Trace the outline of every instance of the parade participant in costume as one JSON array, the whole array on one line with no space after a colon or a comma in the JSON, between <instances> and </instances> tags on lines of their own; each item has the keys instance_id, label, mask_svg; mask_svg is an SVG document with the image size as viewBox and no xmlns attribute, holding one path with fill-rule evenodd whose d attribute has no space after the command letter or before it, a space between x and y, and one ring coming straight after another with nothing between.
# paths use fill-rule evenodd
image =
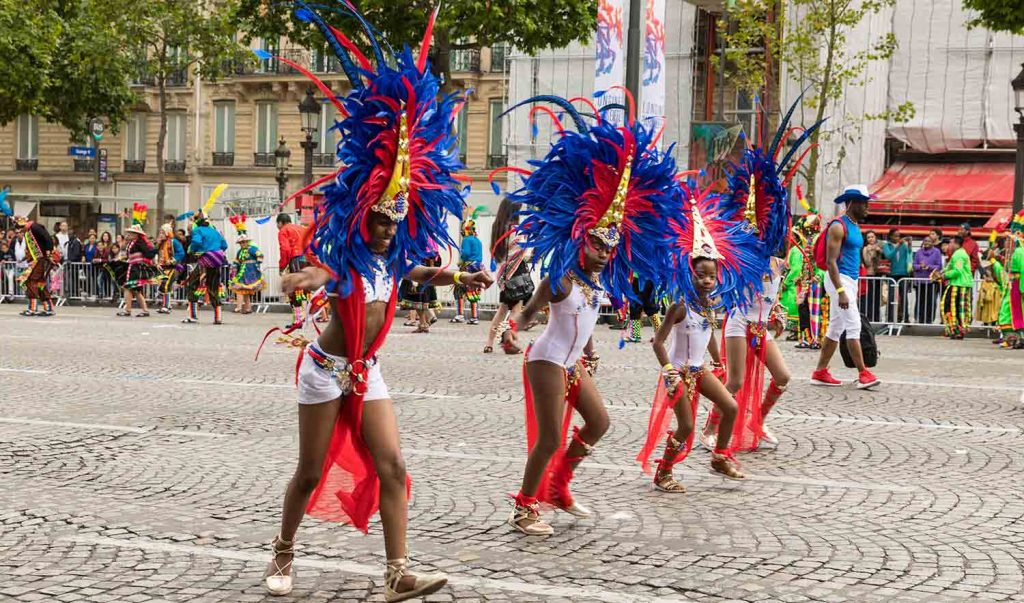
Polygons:
<instances>
[{"instance_id":1,"label":"parade participant in costume","mask_svg":"<svg viewBox=\"0 0 1024 603\"><path fill-rule=\"evenodd\" d=\"M1011 241L1007 243L1008 249L1012 248L1013 252L1009 256L1007 272L1009 282L1007 296L1009 300L1009 323L1012 330L1013 343L1007 343L1006 347L1012 347L1016 349L1024 349L1024 304L1022 300L1024 296L1024 210L1015 216L1010 224Z\"/></svg>"},{"instance_id":2,"label":"parade participant in costume","mask_svg":"<svg viewBox=\"0 0 1024 603\"><path fill-rule=\"evenodd\" d=\"M380 509L386 555L384 600L390 602L428 595L447 583L444 574L416 575L409 570L406 542L408 482L400 448L397 422L377 354L394 319L398 281L404 277L418 282L486 288L493 281L487 272L471 273L416 265L431 253L430 243L455 246L446 229L446 220L462 215L464 203L454 173L461 166L455 153L454 121L464 99L456 95L441 95L439 79L426 67L434 11L417 59L408 48L386 61L372 29L356 14L374 50L375 66L340 31L325 25L313 11L305 6L295 13L302 21L316 23L345 68L352 90L341 100L301 66L282 58L278 59L310 76L344 118L340 122L339 170L329 176L305 243L298 251L314 265L283 277L284 291L314 291L325 284L333 308L331 320L317 341L303 346L298 372L300 461L285 493L281 530L272 545L273 555L264 583L271 594L287 594L292 588L291 566L295 534L304 515L349 523L366 533L371 517ZM354 57L362 66L357 72L350 58Z\"/></svg>"},{"instance_id":3,"label":"parade participant in costume","mask_svg":"<svg viewBox=\"0 0 1024 603\"><path fill-rule=\"evenodd\" d=\"M160 237L157 242L158 253L157 258L157 264L161 272L159 279L159 291L161 295L161 306L157 311L161 314L171 314L171 294L175 283L184 271L185 250L183 246L176 238L171 224L166 223L161 226Z\"/></svg>"},{"instance_id":4,"label":"parade participant in costume","mask_svg":"<svg viewBox=\"0 0 1024 603\"><path fill-rule=\"evenodd\" d=\"M845 205L845 213L832 221L822 234L826 239L815 244L815 261L818 266L818 249L822 248L827 273L825 277L825 288L829 298L829 318L827 330L816 368L811 377L811 385L830 386L841 386L842 382L831 375L828 366L838 346L841 336L845 333L850 354L859 373L857 388L866 389L878 385L881 381L865 366L860 341L861 319L856 303L862 251L864 240L859 224L868 216L868 203L872 198L865 185L854 185L846 188L842 194L835 199L835 203Z\"/></svg>"},{"instance_id":5,"label":"parade participant in costume","mask_svg":"<svg viewBox=\"0 0 1024 603\"><path fill-rule=\"evenodd\" d=\"M538 502L548 503L578 517L590 516L590 511L574 500L569 487L575 469L608 429L608 416L590 374L597 363L590 338L597 321L603 289L613 301L628 298L637 303L630 280L635 273L642 286L651 282L657 295L663 290L669 261L667 218L678 213L681 200L674 179L674 160L657 149L656 138L630 115L627 127L615 127L594 110L596 125L589 126L568 100L543 95L520 103L551 102L571 117L577 131L563 130L555 114L546 107L534 108L549 113L561 133L543 161L537 162L535 171L525 176L523 188L509 196L523 205L524 218L517 231L524 236L523 247L534 250L533 262L542 264L543 281L513 324L527 326L541 308L550 304L549 325L526 354L524 372L529 456L509 524L527 535L553 534L553 528L540 518ZM585 426L575 430L567 447L565 442L574 410L582 416ZM506 343L518 344L515 328L502 334Z\"/></svg>"},{"instance_id":6,"label":"parade participant in costume","mask_svg":"<svg viewBox=\"0 0 1024 603\"><path fill-rule=\"evenodd\" d=\"M460 270L468 272L478 272L483 270L483 250L481 240L477 237L476 218L480 210L485 208L481 206L474 210L473 215L462 224L462 237L459 264ZM478 307L481 293L479 289L470 289L463 285L456 285L453 289L453 295L456 301L456 313L450 322L457 323L465 321L472 325L479 324ZM468 302L470 306L470 315L468 319L464 316L464 302Z\"/></svg>"},{"instance_id":7,"label":"parade participant in costume","mask_svg":"<svg viewBox=\"0 0 1024 603\"><path fill-rule=\"evenodd\" d=\"M181 322L189 324L198 322L199 304L208 299L214 310L214 324L222 324L221 307L225 294L221 276L221 269L227 262L225 254L228 245L221 233L211 226L203 210L195 213L188 253L195 261L195 265L185 283L189 305L189 315Z\"/></svg>"},{"instance_id":8,"label":"parade participant in costume","mask_svg":"<svg viewBox=\"0 0 1024 603\"><path fill-rule=\"evenodd\" d=\"M762 440L772 446L777 446L778 439L764 427L764 419L788 387L790 374L775 340L786 326L787 315L778 298L786 263L775 254L782 254L789 236L791 215L788 187L806 153L795 159L800 148L820 126L820 122L803 131L779 160L790 132L789 121L799 101L785 115L771 143L765 148L761 144L745 150L737 164L732 165L728 177L729 191L722 199L722 210L727 219L743 222L761 243L759 252L767 269L762 276L761 292L748 307L729 307L724 328L724 336L728 377L725 387L736 397L739 418L734 422L732 444L735 451L750 451L756 449ZM713 437L717 429L717 413L711 412L701 435L701 444L710 449L715 446ZM764 372L767 367L771 380L764 393Z\"/></svg>"},{"instance_id":9,"label":"parade participant in costume","mask_svg":"<svg viewBox=\"0 0 1024 603\"><path fill-rule=\"evenodd\" d=\"M279 274L284 275L300 271L307 263L302 246L307 230L301 225L293 224L289 215L284 213L277 215L276 223L278 230L279 254ZM289 300L293 313L293 320L292 325L302 325L304 321L304 305L308 298L308 292L300 289L289 294Z\"/></svg>"},{"instance_id":10,"label":"parade participant in costume","mask_svg":"<svg viewBox=\"0 0 1024 603\"><path fill-rule=\"evenodd\" d=\"M230 282L230 289L236 294L236 306L234 310L237 313L248 314L252 313L252 297L264 289L265 285L261 267L263 260L263 255L257 246L252 244L247 233L247 215L234 215L229 218L237 233L236 243L238 247L233 267L234 275Z\"/></svg>"},{"instance_id":11,"label":"parade participant in costume","mask_svg":"<svg viewBox=\"0 0 1024 603\"><path fill-rule=\"evenodd\" d=\"M651 283L647 283L642 289L637 278L632 283L634 296L637 301L628 303L628 324L623 336L622 342L638 343L642 341L642 319L645 314L649 317L655 332L660 328L662 307L660 301L655 295Z\"/></svg>"},{"instance_id":12,"label":"parade participant in costume","mask_svg":"<svg viewBox=\"0 0 1024 603\"><path fill-rule=\"evenodd\" d=\"M823 280L824 272L815 266L813 258L813 246L816 239L820 234L820 215L811 211L795 221L793 231L793 245L790 252L787 275L784 280L784 287L793 293L793 302L797 305L798 321L798 342L796 347L802 349L820 349L820 342L822 319Z\"/></svg>"},{"instance_id":13,"label":"parade participant in costume","mask_svg":"<svg viewBox=\"0 0 1024 603\"><path fill-rule=\"evenodd\" d=\"M54 308L49 286L49 276L56 262L57 253L54 243L45 227L36 222L31 222L22 216L14 216L15 232L23 236L26 247L26 259L29 265L17 278L17 282L22 286L28 301L28 308L21 312L21 316L39 316L48 317L54 315Z\"/></svg>"},{"instance_id":14,"label":"parade participant in costume","mask_svg":"<svg viewBox=\"0 0 1024 603\"><path fill-rule=\"evenodd\" d=\"M759 296L760 276L766 272L767 261L762 244L743 222L725 220L716 196L698 191L692 183L682 187L687 200L681 216L673 221L675 266L673 296L676 300L666 314L666 320L656 335L653 347L662 371L651 412L646 441L637 458L646 473L651 473L649 460L670 422L670 410L675 416L677 425L675 431L668 431L663 455L654 474L654 488L669 493L685 493L685 489L673 476L673 466L684 460L692 447L695 416L700 395L706 396L714 405L721 416L716 445L712 445L710 472L731 479L745 479L730 451L730 442L738 410L736 401L719 379L705 364L705 356L712 343L716 307L743 308ZM670 338L673 344L668 350L664 343Z\"/></svg>"},{"instance_id":15,"label":"parade participant in costume","mask_svg":"<svg viewBox=\"0 0 1024 603\"><path fill-rule=\"evenodd\" d=\"M971 265L971 258L963 247L965 239L960 235L955 235L951 241L952 255L941 273L941 277L948 285L942 299L943 320L945 327L945 335L952 339L963 339L968 331L972 317L972 294L974 281Z\"/></svg>"},{"instance_id":16,"label":"parade participant in costume","mask_svg":"<svg viewBox=\"0 0 1024 603\"><path fill-rule=\"evenodd\" d=\"M156 249L149 240L143 228L147 215L147 205L136 203L133 206L132 217L133 225L126 230L125 256L127 261L114 263L115 280L122 292L125 304L124 309L118 312L117 316L126 317L131 316L133 299L137 299L141 311L136 317L150 317L143 288L155 281L159 271L152 260L156 255Z\"/></svg>"},{"instance_id":17,"label":"parade participant in costume","mask_svg":"<svg viewBox=\"0 0 1024 603\"><path fill-rule=\"evenodd\" d=\"M518 225L518 216L521 206L505 198L500 203L491 232L491 248L492 262L501 262L501 267L492 264L492 269L497 268L497 285L499 289L499 306L492 320L483 353L491 353L496 338L503 334L511 326L507 318L519 312L521 305L529 300L535 289L530 270L531 251L521 246L526 239L516 232ZM503 345L504 352L512 356L523 352L517 345Z\"/></svg>"}]
</instances>

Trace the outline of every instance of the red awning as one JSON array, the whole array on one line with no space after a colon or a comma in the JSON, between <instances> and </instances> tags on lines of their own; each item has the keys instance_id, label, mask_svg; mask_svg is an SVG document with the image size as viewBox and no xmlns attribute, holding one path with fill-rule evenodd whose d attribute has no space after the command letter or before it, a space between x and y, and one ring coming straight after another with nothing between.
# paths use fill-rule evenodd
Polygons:
<instances>
[{"instance_id":1,"label":"red awning","mask_svg":"<svg viewBox=\"0 0 1024 603\"><path fill-rule=\"evenodd\" d=\"M953 215L965 217L988 217L1000 209L1012 207L1012 198L1014 183L1014 163L917 163L897 162L890 167L870 189L879 199L871 203L871 213L882 215L923 216Z\"/></svg>"}]
</instances>

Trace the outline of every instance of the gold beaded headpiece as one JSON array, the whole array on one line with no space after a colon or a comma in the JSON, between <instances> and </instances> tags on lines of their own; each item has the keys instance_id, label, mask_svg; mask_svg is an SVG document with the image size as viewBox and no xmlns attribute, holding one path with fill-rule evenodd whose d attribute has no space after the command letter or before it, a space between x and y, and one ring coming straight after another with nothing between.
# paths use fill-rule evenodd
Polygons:
<instances>
[{"instance_id":1,"label":"gold beaded headpiece","mask_svg":"<svg viewBox=\"0 0 1024 603\"><path fill-rule=\"evenodd\" d=\"M633 156L631 152L627 157L621 177L610 205L595 227L589 229L588 234L594 236L611 248L617 247L621 238L620 229L624 215L633 161Z\"/></svg>"},{"instance_id":2,"label":"gold beaded headpiece","mask_svg":"<svg viewBox=\"0 0 1024 603\"><path fill-rule=\"evenodd\" d=\"M408 197L411 172L409 142L410 138L407 117L407 113L403 110L400 114L398 140L394 165L391 177L384 191L376 203L372 207L373 211L383 214L393 221L400 222L406 217L409 208Z\"/></svg>"}]
</instances>

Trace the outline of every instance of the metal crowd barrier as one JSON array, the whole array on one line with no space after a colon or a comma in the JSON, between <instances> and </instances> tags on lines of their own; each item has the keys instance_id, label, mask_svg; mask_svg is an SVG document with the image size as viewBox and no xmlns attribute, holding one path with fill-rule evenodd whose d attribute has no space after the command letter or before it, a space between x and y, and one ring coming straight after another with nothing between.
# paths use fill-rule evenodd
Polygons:
<instances>
[{"instance_id":1,"label":"metal crowd barrier","mask_svg":"<svg viewBox=\"0 0 1024 603\"><path fill-rule=\"evenodd\" d=\"M880 276L863 276L858 280L859 287L858 308L874 325L887 328L890 335L898 335L904 326L927 327L943 327L942 316L942 298L946 285L923 278L896 278ZM972 292L971 328L980 329L995 329L995 325L986 325L978 321L976 312L980 295L982 279L975 279Z\"/></svg>"}]
</instances>

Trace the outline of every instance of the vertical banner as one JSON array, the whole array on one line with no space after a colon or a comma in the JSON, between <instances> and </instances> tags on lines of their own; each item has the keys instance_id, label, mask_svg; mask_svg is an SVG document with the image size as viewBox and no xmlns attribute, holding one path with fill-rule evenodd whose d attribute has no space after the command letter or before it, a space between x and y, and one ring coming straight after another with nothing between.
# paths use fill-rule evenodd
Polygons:
<instances>
[{"instance_id":1,"label":"vertical banner","mask_svg":"<svg viewBox=\"0 0 1024 603\"><path fill-rule=\"evenodd\" d=\"M639 117L647 128L656 131L665 124L666 90L666 58L665 54L666 40L664 24L666 7L666 0L646 0L644 39L641 78L641 92Z\"/></svg>"},{"instance_id":2,"label":"vertical banner","mask_svg":"<svg viewBox=\"0 0 1024 603\"><path fill-rule=\"evenodd\" d=\"M613 86L620 86L624 84L625 58L626 51L625 40L625 5L628 0L598 0L596 41L595 82L594 89L595 93L607 92ZM624 104L624 97L621 91L615 90L607 93L597 102L598 106L610 104ZM623 123L624 114L620 111L612 111L607 114L608 119L616 123Z\"/></svg>"}]
</instances>

